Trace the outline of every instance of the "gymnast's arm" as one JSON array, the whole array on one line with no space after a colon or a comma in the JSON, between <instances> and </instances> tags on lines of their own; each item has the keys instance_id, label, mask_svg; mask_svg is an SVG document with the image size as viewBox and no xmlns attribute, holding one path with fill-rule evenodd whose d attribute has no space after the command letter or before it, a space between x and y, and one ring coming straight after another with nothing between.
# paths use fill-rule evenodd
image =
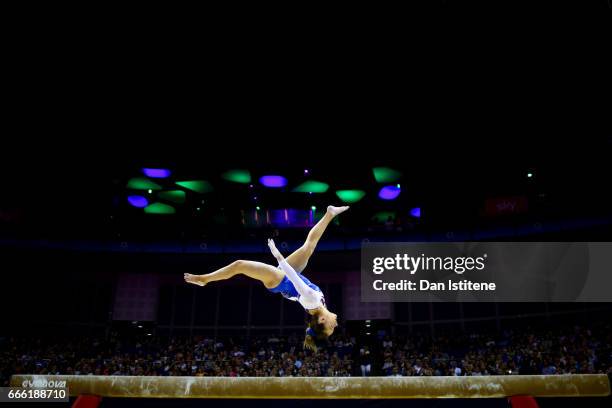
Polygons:
<instances>
[{"instance_id":1,"label":"gymnast's arm","mask_svg":"<svg viewBox=\"0 0 612 408\"><path fill-rule=\"evenodd\" d=\"M275 257L279 263L280 268L284 271L289 280L293 283L300 296L304 297L309 300L315 301L318 300L316 291L311 288L300 278L295 270L288 263L278 249L277 249L273 240L269 238L268 245L272 253Z\"/></svg>"}]
</instances>

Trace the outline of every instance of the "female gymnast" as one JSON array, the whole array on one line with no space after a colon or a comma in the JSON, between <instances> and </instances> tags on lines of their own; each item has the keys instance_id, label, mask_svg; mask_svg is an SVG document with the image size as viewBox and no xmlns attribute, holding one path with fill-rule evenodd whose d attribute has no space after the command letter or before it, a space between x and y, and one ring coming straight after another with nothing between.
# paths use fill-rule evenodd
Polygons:
<instances>
[{"instance_id":1,"label":"female gymnast","mask_svg":"<svg viewBox=\"0 0 612 408\"><path fill-rule=\"evenodd\" d=\"M320 288L305 277L302 273L314 251L319 240L332 219L337 215L348 210L348 206L338 207L328 206L326 213L321 219L310 231L304 244L285 259L275 245L272 239L268 239L268 245L272 253L278 262L278 267L259 262L244 260L238 260L225 267L208 274L201 275L183 274L186 282L202 286L214 281L225 280L238 274L242 274L260 281L270 291L274 293L281 293L283 297L293 301L298 301L311 316L306 332L304 347L316 351L318 341L328 338L337 326L337 315L329 311L326 306L324 296Z\"/></svg>"}]
</instances>

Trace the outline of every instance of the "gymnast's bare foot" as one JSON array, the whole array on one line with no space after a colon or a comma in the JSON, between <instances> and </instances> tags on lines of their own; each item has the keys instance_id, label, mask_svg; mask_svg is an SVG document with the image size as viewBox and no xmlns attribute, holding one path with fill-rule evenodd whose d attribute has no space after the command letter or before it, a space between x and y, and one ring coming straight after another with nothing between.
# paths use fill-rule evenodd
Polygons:
<instances>
[{"instance_id":1,"label":"gymnast's bare foot","mask_svg":"<svg viewBox=\"0 0 612 408\"><path fill-rule=\"evenodd\" d=\"M343 206L339 207L331 206L331 205L327 207L327 212L333 215L334 216L338 215L345 211L349 209L349 206Z\"/></svg>"},{"instance_id":2,"label":"gymnast's bare foot","mask_svg":"<svg viewBox=\"0 0 612 408\"><path fill-rule=\"evenodd\" d=\"M187 273L184 274L184 279L186 282L201 286L204 286L208 283L206 278L202 275L195 275Z\"/></svg>"}]
</instances>

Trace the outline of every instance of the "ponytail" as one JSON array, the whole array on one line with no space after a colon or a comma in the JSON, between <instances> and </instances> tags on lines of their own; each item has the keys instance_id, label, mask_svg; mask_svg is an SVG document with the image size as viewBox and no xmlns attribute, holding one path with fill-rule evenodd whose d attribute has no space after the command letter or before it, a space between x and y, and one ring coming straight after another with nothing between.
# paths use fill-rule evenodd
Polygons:
<instances>
[{"instance_id":1,"label":"ponytail","mask_svg":"<svg viewBox=\"0 0 612 408\"><path fill-rule=\"evenodd\" d=\"M324 329L323 325L318 323L316 315L312 315L310 322L307 323L306 333L304 343L303 345L304 349L309 349L316 353L318 349L318 341L325 337L322 333Z\"/></svg>"},{"instance_id":2,"label":"ponytail","mask_svg":"<svg viewBox=\"0 0 612 408\"><path fill-rule=\"evenodd\" d=\"M303 347L306 349L312 350L313 352L317 352L318 348L316 344L315 338L311 335L307 334L304 341Z\"/></svg>"}]
</instances>

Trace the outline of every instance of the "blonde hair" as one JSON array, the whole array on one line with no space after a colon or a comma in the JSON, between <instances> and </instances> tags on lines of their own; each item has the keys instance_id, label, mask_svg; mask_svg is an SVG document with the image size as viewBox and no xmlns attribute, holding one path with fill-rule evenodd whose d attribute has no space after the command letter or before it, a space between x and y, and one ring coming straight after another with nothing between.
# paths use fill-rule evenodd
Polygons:
<instances>
[{"instance_id":1,"label":"blonde hair","mask_svg":"<svg viewBox=\"0 0 612 408\"><path fill-rule=\"evenodd\" d=\"M308 349L314 351L312 352L317 352L318 348L316 344L316 342L313 336L307 334L304 341L303 345L304 349Z\"/></svg>"}]
</instances>

